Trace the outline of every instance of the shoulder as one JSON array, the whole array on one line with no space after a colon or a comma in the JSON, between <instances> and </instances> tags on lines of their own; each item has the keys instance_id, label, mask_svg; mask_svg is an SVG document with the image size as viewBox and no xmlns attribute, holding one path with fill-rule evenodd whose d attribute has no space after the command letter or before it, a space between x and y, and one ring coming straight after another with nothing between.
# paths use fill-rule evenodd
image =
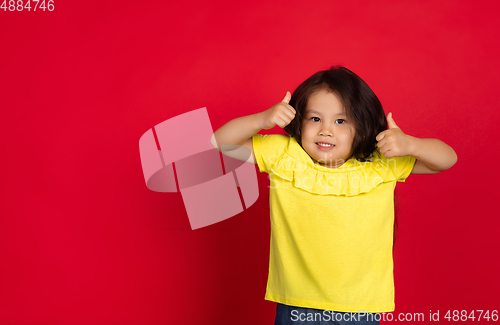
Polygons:
<instances>
[{"instance_id":1,"label":"shoulder","mask_svg":"<svg viewBox=\"0 0 500 325\"><path fill-rule=\"evenodd\" d=\"M257 134L251 137L254 144L257 143L261 144L286 145L288 144L291 138L289 135L281 134L271 134L265 135L261 134Z\"/></svg>"},{"instance_id":2,"label":"shoulder","mask_svg":"<svg viewBox=\"0 0 500 325\"><path fill-rule=\"evenodd\" d=\"M375 165L378 170L383 174L385 172L393 175L398 182L404 182L405 180L410 174L416 161L416 158L412 156L395 157L387 158L381 153L378 147L373 153L370 159Z\"/></svg>"},{"instance_id":3,"label":"shoulder","mask_svg":"<svg viewBox=\"0 0 500 325\"><path fill-rule=\"evenodd\" d=\"M291 136L282 134L269 134L267 135L257 134L252 137L252 143L254 151L269 152L275 153L283 151L287 148L292 138Z\"/></svg>"},{"instance_id":4,"label":"shoulder","mask_svg":"<svg viewBox=\"0 0 500 325\"><path fill-rule=\"evenodd\" d=\"M261 172L268 172L270 168L276 161L287 149L292 138L291 136L282 134L269 134L267 135L257 134L252 137L252 145L255 158Z\"/></svg>"}]
</instances>

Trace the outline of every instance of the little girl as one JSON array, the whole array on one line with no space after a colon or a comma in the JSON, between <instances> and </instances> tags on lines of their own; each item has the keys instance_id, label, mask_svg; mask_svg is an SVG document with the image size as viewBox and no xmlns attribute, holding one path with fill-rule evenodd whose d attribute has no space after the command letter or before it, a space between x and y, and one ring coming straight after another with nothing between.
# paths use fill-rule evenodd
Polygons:
<instances>
[{"instance_id":1,"label":"little girl","mask_svg":"<svg viewBox=\"0 0 500 325\"><path fill-rule=\"evenodd\" d=\"M380 101L367 84L353 72L343 67L333 67L316 73L299 85L292 95L288 92L282 101L262 112L234 119L217 130L214 134L218 146L231 145L246 146L252 153L250 160L258 165L259 170L270 175L270 205L271 233L269 273L265 299L277 302L276 324L379 324L380 313L395 311L392 251L394 214L394 190L397 182L403 182L411 174L434 174L449 168L457 162L456 151L438 139L418 138L405 134L396 124L391 113L386 117ZM270 129L277 125L289 134L257 135L261 129Z\"/></svg>"}]
</instances>

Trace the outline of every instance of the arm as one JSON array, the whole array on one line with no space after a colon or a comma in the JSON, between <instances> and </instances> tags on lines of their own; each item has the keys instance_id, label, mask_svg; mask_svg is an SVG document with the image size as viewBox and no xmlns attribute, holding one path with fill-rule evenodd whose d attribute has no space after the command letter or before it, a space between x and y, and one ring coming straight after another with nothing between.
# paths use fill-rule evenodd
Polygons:
<instances>
[{"instance_id":1,"label":"arm","mask_svg":"<svg viewBox=\"0 0 500 325\"><path fill-rule=\"evenodd\" d=\"M428 138L418 138L409 136L412 150L410 155L414 156L417 160L411 174L425 173L426 168L436 172L438 172L446 170L453 166L457 161L457 155L451 147L438 139ZM420 161L419 165L416 164Z\"/></svg>"},{"instance_id":2,"label":"arm","mask_svg":"<svg viewBox=\"0 0 500 325\"><path fill-rule=\"evenodd\" d=\"M214 147L218 148L220 152L229 157L255 164L252 141L251 137L256 134L261 130L261 119L260 112L256 114L250 115L237 118L230 121L218 129L213 135L211 140Z\"/></svg>"},{"instance_id":3,"label":"arm","mask_svg":"<svg viewBox=\"0 0 500 325\"><path fill-rule=\"evenodd\" d=\"M265 111L255 114L237 118L230 121L218 129L212 136L212 144L224 154L228 156L236 159L255 163L253 156L253 147L251 137L263 129L269 129L277 125L283 128L291 122L295 115L295 111L288 103L292 95L288 91L283 100Z\"/></svg>"},{"instance_id":4,"label":"arm","mask_svg":"<svg viewBox=\"0 0 500 325\"><path fill-rule=\"evenodd\" d=\"M256 134L262 129L261 124L260 113L250 115L237 118L230 121L215 131L213 138L215 137L217 144L219 148L224 145L239 146L243 145L247 139L251 138L252 136Z\"/></svg>"},{"instance_id":5,"label":"arm","mask_svg":"<svg viewBox=\"0 0 500 325\"><path fill-rule=\"evenodd\" d=\"M432 174L451 168L457 161L457 156L454 150L449 146L443 142L437 139L427 138L418 138L407 135L397 126L392 117L392 113L389 113L387 118L389 129L382 132L377 135L376 140L378 141L377 145L386 158L394 157L413 156L417 159L413 168L411 174Z\"/></svg>"}]
</instances>

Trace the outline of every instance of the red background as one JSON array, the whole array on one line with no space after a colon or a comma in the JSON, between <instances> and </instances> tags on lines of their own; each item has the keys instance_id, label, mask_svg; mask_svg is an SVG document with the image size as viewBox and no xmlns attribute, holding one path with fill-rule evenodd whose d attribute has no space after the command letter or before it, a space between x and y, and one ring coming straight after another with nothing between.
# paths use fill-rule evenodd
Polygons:
<instances>
[{"instance_id":1,"label":"red background","mask_svg":"<svg viewBox=\"0 0 500 325\"><path fill-rule=\"evenodd\" d=\"M267 204L268 176L259 172L260 196L256 204L234 218L192 232L180 194L151 192L145 185L137 144L142 134L156 124L183 113L206 106L215 130L233 118L266 110L315 72L340 63L357 73L370 85L403 132L417 137L438 138L455 148L459 162L449 170L435 175L411 175L405 183L398 183L399 234L395 250L396 313L425 313L440 311L442 321L447 310L499 309L498 206L499 113L498 109L499 33L498 6L495 1L319 1L240 2L140 1L56 1L54 12L0 12L0 105L1 159L2 181L0 229L0 324L273 324L276 303L264 300L268 270L270 226ZM261 133L283 132L279 127Z\"/></svg>"}]
</instances>

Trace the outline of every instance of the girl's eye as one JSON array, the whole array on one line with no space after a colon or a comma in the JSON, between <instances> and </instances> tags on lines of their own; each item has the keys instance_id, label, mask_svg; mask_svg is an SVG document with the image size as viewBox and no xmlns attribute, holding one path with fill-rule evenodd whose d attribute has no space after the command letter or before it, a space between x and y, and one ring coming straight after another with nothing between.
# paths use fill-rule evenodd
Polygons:
<instances>
[{"instance_id":1,"label":"girl's eye","mask_svg":"<svg viewBox=\"0 0 500 325\"><path fill-rule=\"evenodd\" d=\"M347 122L343 119L338 119L335 121L339 123L337 124L344 124ZM315 122L319 122L320 118L316 117L315 117L310 118ZM315 120L316 119L318 120ZM341 122L338 122L339 121Z\"/></svg>"}]
</instances>

